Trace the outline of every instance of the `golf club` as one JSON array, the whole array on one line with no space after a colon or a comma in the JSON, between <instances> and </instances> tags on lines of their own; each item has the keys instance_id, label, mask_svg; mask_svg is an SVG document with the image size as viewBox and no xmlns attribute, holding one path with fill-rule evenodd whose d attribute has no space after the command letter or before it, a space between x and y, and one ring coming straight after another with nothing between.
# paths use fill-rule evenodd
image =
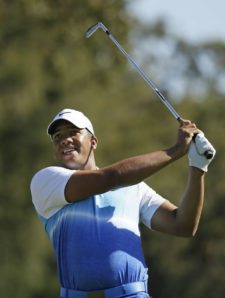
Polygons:
<instances>
[{"instance_id":1,"label":"golf club","mask_svg":"<svg viewBox=\"0 0 225 298\"><path fill-rule=\"evenodd\" d=\"M103 30L117 47L124 55L127 59L133 66L156 94L157 94L160 99L165 105L177 121L180 122L182 118L181 117L176 111L170 103L156 87L150 79L145 73L136 63L131 57L119 43L104 24L101 22L99 22L89 27L85 34L85 37L88 38L92 36L99 28ZM212 154L211 150L207 150L204 154L205 155L207 159L211 159L213 156L213 152Z\"/></svg>"}]
</instances>

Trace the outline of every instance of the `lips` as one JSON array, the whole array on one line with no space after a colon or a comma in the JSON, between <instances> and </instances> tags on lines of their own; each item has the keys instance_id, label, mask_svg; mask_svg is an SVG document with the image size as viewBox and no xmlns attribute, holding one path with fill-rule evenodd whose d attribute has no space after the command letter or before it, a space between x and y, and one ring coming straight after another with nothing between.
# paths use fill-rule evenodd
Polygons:
<instances>
[{"instance_id":1,"label":"lips","mask_svg":"<svg viewBox=\"0 0 225 298\"><path fill-rule=\"evenodd\" d=\"M81 150L81 148L80 144L76 143L78 144L67 143L69 144L64 144L64 146L60 146L59 151L60 154L65 157L70 157L75 155L73 154L80 154Z\"/></svg>"},{"instance_id":2,"label":"lips","mask_svg":"<svg viewBox=\"0 0 225 298\"><path fill-rule=\"evenodd\" d=\"M68 155L75 151L75 149L64 149L63 152L63 154Z\"/></svg>"},{"instance_id":3,"label":"lips","mask_svg":"<svg viewBox=\"0 0 225 298\"><path fill-rule=\"evenodd\" d=\"M65 155L70 155L75 152L79 153L79 151L80 151L78 147L72 146L71 147L63 148L62 150L62 154Z\"/></svg>"}]
</instances>

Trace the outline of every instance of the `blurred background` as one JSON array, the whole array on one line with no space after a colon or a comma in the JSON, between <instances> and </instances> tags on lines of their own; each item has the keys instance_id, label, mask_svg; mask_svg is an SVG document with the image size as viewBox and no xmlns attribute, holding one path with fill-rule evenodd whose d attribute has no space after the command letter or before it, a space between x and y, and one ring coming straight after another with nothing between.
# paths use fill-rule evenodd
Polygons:
<instances>
[{"instance_id":1,"label":"blurred background","mask_svg":"<svg viewBox=\"0 0 225 298\"><path fill-rule=\"evenodd\" d=\"M225 3L221 0L180 3L176 1L165 1L63 0L0 0L0 170L1 174L0 185L0 293L3 298L58 298L59 289L52 247L39 221L32 205L29 186L32 175L40 168L55 164L50 141L46 133L46 127L54 115L63 108L74 108L82 111L91 118L99 141L96 157L99 168L130 156L171 146L176 140L177 123L157 97L127 62L125 58L100 29L91 39L85 39L84 34L88 27L101 20L110 29L116 38L150 76L153 81L174 106L182 117L194 121L206 134L218 151L206 177L206 194L204 210L198 232L193 239L177 238L156 233L141 226L144 251L149 269L150 280L149 289L154 298L206 298L223 298L225 294L225 185L224 181L225 173L224 153L225 149L224 129L225 125L225 54L224 17ZM175 203L180 200L187 178L187 161L185 157L146 181L157 191Z\"/></svg>"}]
</instances>

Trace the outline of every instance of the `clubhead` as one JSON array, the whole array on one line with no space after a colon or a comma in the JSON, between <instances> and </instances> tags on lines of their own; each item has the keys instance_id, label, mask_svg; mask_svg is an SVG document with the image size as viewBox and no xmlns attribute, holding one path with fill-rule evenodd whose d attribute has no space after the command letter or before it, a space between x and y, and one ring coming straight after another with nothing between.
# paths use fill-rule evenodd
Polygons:
<instances>
[{"instance_id":1,"label":"clubhead","mask_svg":"<svg viewBox=\"0 0 225 298\"><path fill-rule=\"evenodd\" d=\"M93 25L89 28L88 29L85 33L85 37L88 38L93 34L101 27L101 23L97 22L99 23L97 23Z\"/></svg>"}]
</instances>

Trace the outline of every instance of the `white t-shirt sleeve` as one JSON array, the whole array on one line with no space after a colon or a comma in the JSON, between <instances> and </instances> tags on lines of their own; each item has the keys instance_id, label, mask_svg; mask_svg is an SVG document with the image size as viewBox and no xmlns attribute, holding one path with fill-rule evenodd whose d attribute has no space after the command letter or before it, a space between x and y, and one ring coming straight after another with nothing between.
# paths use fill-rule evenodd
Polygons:
<instances>
[{"instance_id":1,"label":"white t-shirt sleeve","mask_svg":"<svg viewBox=\"0 0 225 298\"><path fill-rule=\"evenodd\" d=\"M66 201L64 192L66 184L71 176L74 172L74 170L70 170L65 168L59 167L48 167L41 170L34 175L31 182L31 189L32 201L38 214L46 218L50 218L53 215L65 205L70 204Z\"/></svg>"},{"instance_id":2,"label":"white t-shirt sleeve","mask_svg":"<svg viewBox=\"0 0 225 298\"><path fill-rule=\"evenodd\" d=\"M157 209L161 206L160 205L166 201L167 200L155 192L152 188L149 187L146 183L142 182L141 185L141 192L142 198L140 204L140 221L145 225L150 228L151 228L151 221L152 217Z\"/></svg>"}]
</instances>

